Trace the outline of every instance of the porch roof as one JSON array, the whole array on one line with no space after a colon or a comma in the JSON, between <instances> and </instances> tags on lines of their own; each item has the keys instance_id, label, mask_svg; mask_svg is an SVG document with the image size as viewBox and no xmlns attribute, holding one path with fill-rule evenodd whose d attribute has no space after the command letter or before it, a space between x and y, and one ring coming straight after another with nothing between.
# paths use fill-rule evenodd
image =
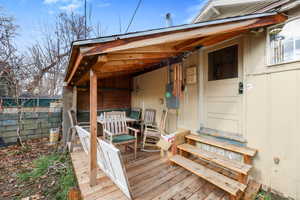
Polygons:
<instances>
[{"instance_id":1,"label":"porch roof","mask_svg":"<svg viewBox=\"0 0 300 200\"><path fill-rule=\"evenodd\" d=\"M71 52L69 63L66 73L65 80L68 85L83 85L90 79L89 70L93 69L99 79L109 78L110 77L142 73L164 66L164 61L181 56L202 46L208 46L236 36L252 29L280 23L286 20L286 17L277 13L265 13L259 14L235 17L198 23L151 30L91 39L73 42Z\"/></svg>"}]
</instances>

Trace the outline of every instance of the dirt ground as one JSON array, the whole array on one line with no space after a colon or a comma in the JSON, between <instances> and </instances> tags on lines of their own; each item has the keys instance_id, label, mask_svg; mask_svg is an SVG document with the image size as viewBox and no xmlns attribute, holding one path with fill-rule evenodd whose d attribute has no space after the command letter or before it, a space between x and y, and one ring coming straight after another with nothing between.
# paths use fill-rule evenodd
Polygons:
<instances>
[{"instance_id":1,"label":"dirt ground","mask_svg":"<svg viewBox=\"0 0 300 200\"><path fill-rule=\"evenodd\" d=\"M76 184L71 163L69 159L69 154L57 153L57 147L48 145L48 138L44 138L40 139L35 139L26 142L26 148L16 145L0 148L0 199L5 200L20 199L24 200L53 199L66 199L66 194L70 186L74 186Z\"/></svg>"}]
</instances>

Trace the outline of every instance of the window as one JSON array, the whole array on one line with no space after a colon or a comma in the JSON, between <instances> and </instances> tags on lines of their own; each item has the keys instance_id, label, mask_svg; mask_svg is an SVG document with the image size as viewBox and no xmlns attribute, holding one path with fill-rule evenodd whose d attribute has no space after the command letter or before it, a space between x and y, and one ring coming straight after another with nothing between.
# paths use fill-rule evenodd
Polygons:
<instances>
[{"instance_id":1,"label":"window","mask_svg":"<svg viewBox=\"0 0 300 200\"><path fill-rule=\"evenodd\" d=\"M234 45L223 49L212 52L208 54L208 79L209 81L225 79L234 78L238 77L238 45Z\"/></svg>"},{"instance_id":2,"label":"window","mask_svg":"<svg viewBox=\"0 0 300 200\"><path fill-rule=\"evenodd\" d=\"M274 27L269 30L269 57L270 59L269 63L271 64L275 64L292 61L300 59L300 19L295 19L291 21L290 21L285 24Z\"/></svg>"}]
</instances>

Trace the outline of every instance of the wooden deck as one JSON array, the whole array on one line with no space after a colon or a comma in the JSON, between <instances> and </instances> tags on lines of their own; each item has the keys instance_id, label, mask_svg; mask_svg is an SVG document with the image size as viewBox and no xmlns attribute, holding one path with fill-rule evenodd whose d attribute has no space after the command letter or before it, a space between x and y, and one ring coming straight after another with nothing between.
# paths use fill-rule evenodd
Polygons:
<instances>
[{"instance_id":1,"label":"wooden deck","mask_svg":"<svg viewBox=\"0 0 300 200\"><path fill-rule=\"evenodd\" d=\"M167 159L161 159L158 154L143 152L138 152L138 156L136 160L132 161L132 154L123 156L126 167L127 173L133 194L135 200L193 200L222 200L229 199L228 195L224 192L216 187L186 170L178 166L169 166ZM71 154L72 160L83 200L118 200L127 199L114 183L99 169L97 173L97 185L91 188L89 185L88 172L88 158L84 152L80 150L77 150Z\"/></svg>"}]
</instances>

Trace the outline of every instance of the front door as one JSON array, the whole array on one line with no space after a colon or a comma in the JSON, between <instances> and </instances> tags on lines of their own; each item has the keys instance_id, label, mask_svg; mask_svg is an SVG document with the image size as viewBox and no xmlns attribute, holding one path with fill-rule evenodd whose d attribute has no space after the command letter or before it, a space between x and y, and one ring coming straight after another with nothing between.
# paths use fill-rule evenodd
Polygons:
<instances>
[{"instance_id":1,"label":"front door","mask_svg":"<svg viewBox=\"0 0 300 200\"><path fill-rule=\"evenodd\" d=\"M232 133L238 135L242 135L242 89L242 67L240 45L236 44L222 48L215 48L205 51L204 84L204 127L222 132Z\"/></svg>"}]
</instances>

